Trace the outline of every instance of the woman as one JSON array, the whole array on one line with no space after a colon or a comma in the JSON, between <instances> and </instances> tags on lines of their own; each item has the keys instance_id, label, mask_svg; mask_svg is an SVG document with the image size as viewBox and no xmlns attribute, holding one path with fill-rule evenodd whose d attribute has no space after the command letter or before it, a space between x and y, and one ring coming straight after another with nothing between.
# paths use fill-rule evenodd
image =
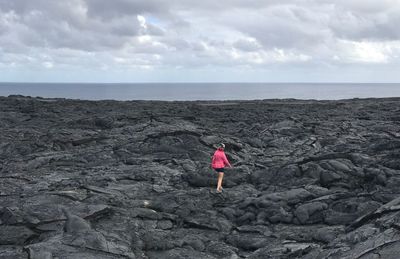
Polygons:
<instances>
[{"instance_id":1,"label":"woman","mask_svg":"<svg viewBox=\"0 0 400 259\"><path fill-rule=\"evenodd\" d=\"M222 142L218 148L215 152L212 159L212 163L211 165L214 170L219 173L218 174L217 193L221 193L222 191L222 182L224 174L224 170L225 166L227 166L232 167L227 158L224 152L225 146Z\"/></svg>"}]
</instances>

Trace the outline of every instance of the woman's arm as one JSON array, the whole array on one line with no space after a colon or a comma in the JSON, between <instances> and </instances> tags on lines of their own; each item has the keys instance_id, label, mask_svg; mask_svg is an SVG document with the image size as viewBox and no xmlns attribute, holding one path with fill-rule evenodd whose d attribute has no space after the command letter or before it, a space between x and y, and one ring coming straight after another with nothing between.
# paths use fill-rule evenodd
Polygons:
<instances>
[{"instance_id":1,"label":"woman's arm","mask_svg":"<svg viewBox=\"0 0 400 259\"><path fill-rule=\"evenodd\" d=\"M224 164L230 167L232 167L232 166L228 160L224 152L223 154L223 158Z\"/></svg>"},{"instance_id":2,"label":"woman's arm","mask_svg":"<svg viewBox=\"0 0 400 259\"><path fill-rule=\"evenodd\" d=\"M215 162L215 153L212 157L211 165L212 169Z\"/></svg>"}]
</instances>

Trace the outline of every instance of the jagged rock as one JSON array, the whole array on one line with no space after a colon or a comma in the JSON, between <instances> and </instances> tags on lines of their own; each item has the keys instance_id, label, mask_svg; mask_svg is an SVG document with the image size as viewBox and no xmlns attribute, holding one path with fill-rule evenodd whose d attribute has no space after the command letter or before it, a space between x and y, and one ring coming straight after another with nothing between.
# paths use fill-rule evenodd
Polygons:
<instances>
[{"instance_id":1,"label":"jagged rock","mask_svg":"<svg viewBox=\"0 0 400 259\"><path fill-rule=\"evenodd\" d=\"M309 203L301 205L297 207L294 213L294 214L297 218L301 224L310 223L318 223L323 221L323 217L321 212L321 216L317 218L312 216L316 213L324 210L328 208L328 204L320 202L315 202L313 203ZM312 221L310 218L313 217Z\"/></svg>"},{"instance_id":2,"label":"jagged rock","mask_svg":"<svg viewBox=\"0 0 400 259\"><path fill-rule=\"evenodd\" d=\"M168 232L164 230L154 230L150 231L147 231L140 237L143 242L143 249L148 251L151 250L157 250L155 251L164 250L168 250L173 248L177 246L177 244L172 240L168 238Z\"/></svg>"},{"instance_id":3,"label":"jagged rock","mask_svg":"<svg viewBox=\"0 0 400 259\"><path fill-rule=\"evenodd\" d=\"M184 218L183 222L184 222L186 226L194 228L205 229L213 230L218 231L229 232L232 227L232 224L228 221L222 218L211 218L206 215L201 215L203 216L193 217L188 217Z\"/></svg>"},{"instance_id":4,"label":"jagged rock","mask_svg":"<svg viewBox=\"0 0 400 259\"><path fill-rule=\"evenodd\" d=\"M329 189L322 187L314 185L308 185L304 187L306 190L312 193L317 197L325 196L326 195L330 194L332 192Z\"/></svg>"},{"instance_id":5,"label":"jagged rock","mask_svg":"<svg viewBox=\"0 0 400 259\"><path fill-rule=\"evenodd\" d=\"M219 102L200 102L90 101L9 96L0 98L0 251L0 257L11 258L221 258L229 259L246 258L373 258L378 254L385 258L397 258L400 223L399 190L400 181L399 150L399 98L328 101L302 100L274 100ZM222 195L215 193L217 174L209 167L216 144L226 143L226 153L234 168L225 170Z\"/></svg>"},{"instance_id":6,"label":"jagged rock","mask_svg":"<svg viewBox=\"0 0 400 259\"><path fill-rule=\"evenodd\" d=\"M104 251L109 252L109 247L107 242L104 236L100 233L93 231L85 231L87 232L82 232L65 235L63 238L63 244L70 245L70 246L86 248L96 250Z\"/></svg>"},{"instance_id":7,"label":"jagged rock","mask_svg":"<svg viewBox=\"0 0 400 259\"><path fill-rule=\"evenodd\" d=\"M192 248L197 251L204 251L205 247L205 246L204 242L200 239L195 237L189 236L184 237L184 238L182 246L188 246Z\"/></svg>"},{"instance_id":8,"label":"jagged rock","mask_svg":"<svg viewBox=\"0 0 400 259\"><path fill-rule=\"evenodd\" d=\"M73 200L80 201L81 201L87 198L87 192L84 190L65 190L63 191L58 191L50 192L48 193L62 196L67 197Z\"/></svg>"},{"instance_id":9,"label":"jagged rock","mask_svg":"<svg viewBox=\"0 0 400 259\"><path fill-rule=\"evenodd\" d=\"M0 218L3 224L11 225L20 223L24 222L23 216L23 212L17 207L4 207L0 209Z\"/></svg>"},{"instance_id":10,"label":"jagged rock","mask_svg":"<svg viewBox=\"0 0 400 259\"><path fill-rule=\"evenodd\" d=\"M43 250L35 250L34 248L30 247L28 248L27 248L29 256L29 259L53 259L53 256L51 252Z\"/></svg>"},{"instance_id":11,"label":"jagged rock","mask_svg":"<svg viewBox=\"0 0 400 259\"><path fill-rule=\"evenodd\" d=\"M135 208L133 211L133 217L139 217L145 219L152 219L154 220L161 219L161 215L158 214L155 210L144 208Z\"/></svg>"},{"instance_id":12,"label":"jagged rock","mask_svg":"<svg viewBox=\"0 0 400 259\"><path fill-rule=\"evenodd\" d=\"M366 223L370 220L378 217L386 213L400 210L400 197L395 199L394 199L378 208L378 209L370 211L361 216L351 223L350 228L358 227L359 226Z\"/></svg>"},{"instance_id":13,"label":"jagged rock","mask_svg":"<svg viewBox=\"0 0 400 259\"><path fill-rule=\"evenodd\" d=\"M83 233L87 232L91 230L91 228L90 224L80 217L72 214L71 212L64 208L62 209L67 219L66 220L65 224L64 229L66 233L73 233L71 234L80 233L84 232Z\"/></svg>"},{"instance_id":14,"label":"jagged rock","mask_svg":"<svg viewBox=\"0 0 400 259\"><path fill-rule=\"evenodd\" d=\"M327 187L331 186L332 183L340 181L343 177L341 174L331 171L322 170L320 176L320 181L322 186L327 186Z\"/></svg>"},{"instance_id":15,"label":"jagged rock","mask_svg":"<svg viewBox=\"0 0 400 259\"><path fill-rule=\"evenodd\" d=\"M324 222L329 225L348 225L354 221L357 218L357 214L355 213L348 213L340 212L332 210L327 210L325 213L325 215Z\"/></svg>"},{"instance_id":16,"label":"jagged rock","mask_svg":"<svg viewBox=\"0 0 400 259\"><path fill-rule=\"evenodd\" d=\"M317 229L313 233L313 239L318 241L320 242L329 243L336 239L337 237L345 232L344 229L344 227L340 226L336 226L332 227L321 227Z\"/></svg>"},{"instance_id":17,"label":"jagged rock","mask_svg":"<svg viewBox=\"0 0 400 259\"><path fill-rule=\"evenodd\" d=\"M226 244L227 243L216 241L211 241L206 248L208 252L209 252L217 258L236 259L240 258L237 255L238 250L237 248Z\"/></svg>"},{"instance_id":18,"label":"jagged rock","mask_svg":"<svg viewBox=\"0 0 400 259\"><path fill-rule=\"evenodd\" d=\"M270 239L270 238L263 236L265 235L253 234L232 234L226 237L226 239L227 243L244 250L248 251L252 251L256 250L265 246L269 243Z\"/></svg>"},{"instance_id":19,"label":"jagged rock","mask_svg":"<svg viewBox=\"0 0 400 259\"><path fill-rule=\"evenodd\" d=\"M353 249L346 254L342 254L342 258L348 259L353 258L370 258L377 252L386 254L386 256L381 258L398 258L399 247L398 245L400 241L400 236L397 230L388 229L383 232L355 245Z\"/></svg>"},{"instance_id":20,"label":"jagged rock","mask_svg":"<svg viewBox=\"0 0 400 259\"><path fill-rule=\"evenodd\" d=\"M311 243L299 243L295 242L285 241L281 246L273 242L269 244L264 247L257 250L247 257L253 259L270 258L300 258L304 255L308 253L313 249L318 248L318 245Z\"/></svg>"},{"instance_id":21,"label":"jagged rock","mask_svg":"<svg viewBox=\"0 0 400 259\"><path fill-rule=\"evenodd\" d=\"M24 226L0 226L0 245L21 245L25 244L28 240L36 235L33 231L28 228Z\"/></svg>"},{"instance_id":22,"label":"jagged rock","mask_svg":"<svg viewBox=\"0 0 400 259\"><path fill-rule=\"evenodd\" d=\"M271 231L269 227L261 225L253 225L255 226L247 225L243 225L238 227L237 226L236 230L243 233L257 233L262 234L266 236L271 236L273 232Z\"/></svg>"},{"instance_id":23,"label":"jagged rock","mask_svg":"<svg viewBox=\"0 0 400 259\"><path fill-rule=\"evenodd\" d=\"M203 252L198 252L189 248L175 248L170 250L164 251L151 251L146 253L149 259L154 259L163 258L168 259L189 258L210 259L216 259L216 257L215 257Z\"/></svg>"},{"instance_id":24,"label":"jagged rock","mask_svg":"<svg viewBox=\"0 0 400 259\"><path fill-rule=\"evenodd\" d=\"M134 258L134 256L130 249L123 245L107 241L103 234L93 229L88 222L78 216L71 214L67 209L63 208L63 211L67 219L64 226L65 233L62 238L62 244L74 247L78 247L83 248L104 252L118 256L124 256L128 258Z\"/></svg>"},{"instance_id":25,"label":"jagged rock","mask_svg":"<svg viewBox=\"0 0 400 259\"><path fill-rule=\"evenodd\" d=\"M173 222L169 220L162 220L157 222L157 227L164 230L171 229L173 228Z\"/></svg>"},{"instance_id":26,"label":"jagged rock","mask_svg":"<svg viewBox=\"0 0 400 259\"><path fill-rule=\"evenodd\" d=\"M282 192L263 195L262 198L275 202L278 202L283 201L289 204L297 204L297 203L305 201L313 197L313 194L308 191L304 189L293 189L288 191Z\"/></svg>"},{"instance_id":27,"label":"jagged rock","mask_svg":"<svg viewBox=\"0 0 400 259\"><path fill-rule=\"evenodd\" d=\"M12 246L2 245L0 249L0 258L3 259L26 259L28 258L28 254L23 249L21 246Z\"/></svg>"}]
</instances>

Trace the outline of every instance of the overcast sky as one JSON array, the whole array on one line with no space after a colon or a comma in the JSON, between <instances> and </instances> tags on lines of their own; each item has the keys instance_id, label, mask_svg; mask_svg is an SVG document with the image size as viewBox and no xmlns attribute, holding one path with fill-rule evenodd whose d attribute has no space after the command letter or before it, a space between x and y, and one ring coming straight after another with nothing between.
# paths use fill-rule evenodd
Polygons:
<instances>
[{"instance_id":1,"label":"overcast sky","mask_svg":"<svg viewBox=\"0 0 400 259\"><path fill-rule=\"evenodd\" d=\"M119 82L322 82L400 82L400 0L222 0L62 0L0 0L0 81Z\"/></svg>"}]
</instances>

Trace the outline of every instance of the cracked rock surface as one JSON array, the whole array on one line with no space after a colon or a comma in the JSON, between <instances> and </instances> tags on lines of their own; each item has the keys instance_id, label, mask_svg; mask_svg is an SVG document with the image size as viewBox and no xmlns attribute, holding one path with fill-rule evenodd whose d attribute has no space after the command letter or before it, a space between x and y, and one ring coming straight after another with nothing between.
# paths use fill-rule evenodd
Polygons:
<instances>
[{"instance_id":1,"label":"cracked rock surface","mask_svg":"<svg viewBox=\"0 0 400 259\"><path fill-rule=\"evenodd\" d=\"M351 258L370 259L375 258L396 259L400 253L400 98L358 99L334 101L293 100L172 102L144 101L90 101L9 96L0 98L0 258L62 259L85 258L253 258ZM219 142L226 143L226 153L234 168L226 170L223 194L216 194L216 175L210 168L211 156Z\"/></svg>"}]
</instances>

